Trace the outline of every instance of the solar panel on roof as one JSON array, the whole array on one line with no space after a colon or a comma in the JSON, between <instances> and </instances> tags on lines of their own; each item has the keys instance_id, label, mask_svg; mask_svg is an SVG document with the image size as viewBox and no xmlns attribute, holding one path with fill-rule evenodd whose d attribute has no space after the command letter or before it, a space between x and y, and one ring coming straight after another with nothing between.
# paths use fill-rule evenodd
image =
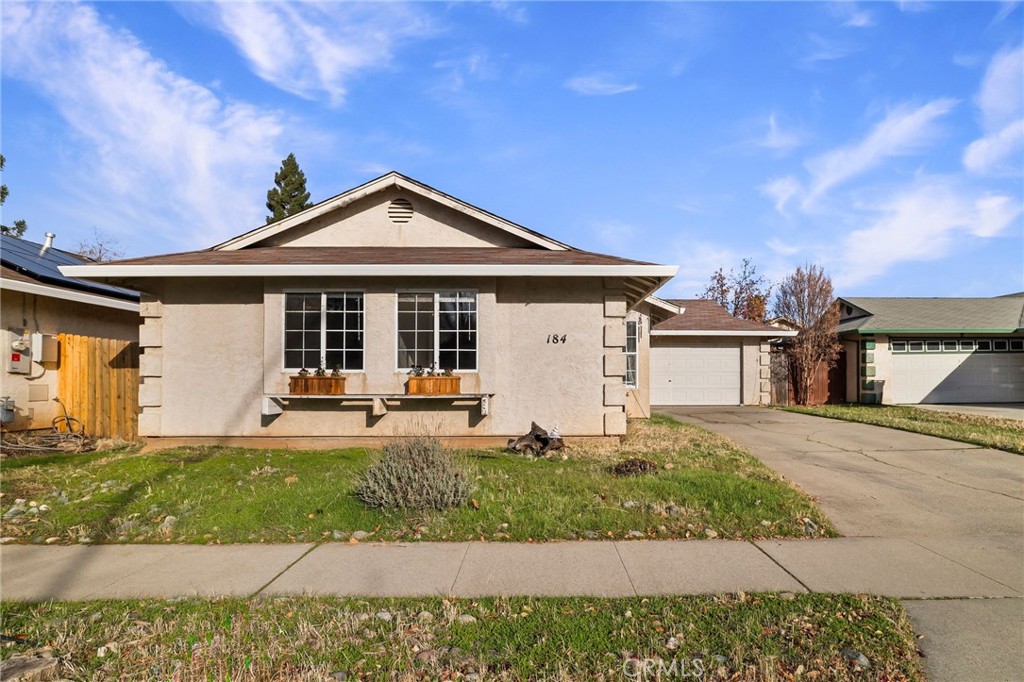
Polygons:
<instances>
[{"instance_id":1,"label":"solar panel on roof","mask_svg":"<svg viewBox=\"0 0 1024 682\"><path fill-rule=\"evenodd\" d=\"M0 235L0 263L40 280L60 286L88 291L123 298L138 299L138 293L129 289L63 276L58 268L63 265L79 265L88 263L88 261L53 247L40 256L39 251L42 245L7 235Z\"/></svg>"}]
</instances>

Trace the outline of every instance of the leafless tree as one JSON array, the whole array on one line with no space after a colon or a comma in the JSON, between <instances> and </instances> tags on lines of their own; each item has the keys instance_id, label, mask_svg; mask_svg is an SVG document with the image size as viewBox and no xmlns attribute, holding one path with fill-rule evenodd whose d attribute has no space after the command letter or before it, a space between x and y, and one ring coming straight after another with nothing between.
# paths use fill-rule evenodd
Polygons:
<instances>
[{"instance_id":1,"label":"leafless tree","mask_svg":"<svg viewBox=\"0 0 1024 682\"><path fill-rule=\"evenodd\" d=\"M102 262L117 260L123 257L124 253L118 240L94 228L92 238L80 241L72 252L91 261Z\"/></svg>"},{"instance_id":2,"label":"leafless tree","mask_svg":"<svg viewBox=\"0 0 1024 682\"><path fill-rule=\"evenodd\" d=\"M774 304L774 315L791 319L799 326L798 336L786 347L795 402L802 405L807 404L815 378L823 365L829 367L834 366L842 347L838 334L839 308L835 301L831 279L820 266L808 264L798 268L779 285Z\"/></svg>"},{"instance_id":3,"label":"leafless tree","mask_svg":"<svg viewBox=\"0 0 1024 682\"><path fill-rule=\"evenodd\" d=\"M763 322L766 316L767 306L771 291L771 286L763 277L758 275L755 267L748 258L743 260L741 269L738 273L731 269L727 273L720 267L711 277L709 284L698 297L714 301L727 310L732 316L753 321Z\"/></svg>"}]
</instances>

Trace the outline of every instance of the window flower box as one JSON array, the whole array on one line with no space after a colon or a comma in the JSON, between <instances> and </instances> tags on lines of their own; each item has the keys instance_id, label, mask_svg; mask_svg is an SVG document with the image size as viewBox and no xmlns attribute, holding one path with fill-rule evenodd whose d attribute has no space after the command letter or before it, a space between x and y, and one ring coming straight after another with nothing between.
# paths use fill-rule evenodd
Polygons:
<instances>
[{"instance_id":1,"label":"window flower box","mask_svg":"<svg viewBox=\"0 0 1024 682\"><path fill-rule=\"evenodd\" d=\"M460 394L460 385L461 377L457 376L409 376L407 386L407 395L456 395Z\"/></svg>"},{"instance_id":2,"label":"window flower box","mask_svg":"<svg viewBox=\"0 0 1024 682\"><path fill-rule=\"evenodd\" d=\"M293 395L345 395L345 376L332 376L296 375L289 378L289 393Z\"/></svg>"}]
</instances>

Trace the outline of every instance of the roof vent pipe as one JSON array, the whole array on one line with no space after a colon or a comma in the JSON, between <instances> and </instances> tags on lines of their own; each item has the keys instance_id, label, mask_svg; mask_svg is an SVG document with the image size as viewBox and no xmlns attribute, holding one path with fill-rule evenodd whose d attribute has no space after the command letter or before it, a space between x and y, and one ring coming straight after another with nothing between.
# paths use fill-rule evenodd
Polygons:
<instances>
[{"instance_id":1,"label":"roof vent pipe","mask_svg":"<svg viewBox=\"0 0 1024 682\"><path fill-rule=\"evenodd\" d=\"M55 233L49 232L45 232L45 240L39 252L40 257L50 250L53 245L53 241L55 237Z\"/></svg>"}]
</instances>

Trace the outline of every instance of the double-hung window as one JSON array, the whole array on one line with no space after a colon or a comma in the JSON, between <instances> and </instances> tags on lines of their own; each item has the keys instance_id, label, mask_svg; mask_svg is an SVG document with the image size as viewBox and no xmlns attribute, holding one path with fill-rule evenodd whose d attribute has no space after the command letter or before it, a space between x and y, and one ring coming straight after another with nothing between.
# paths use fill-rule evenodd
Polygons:
<instances>
[{"instance_id":1,"label":"double-hung window","mask_svg":"<svg viewBox=\"0 0 1024 682\"><path fill-rule=\"evenodd\" d=\"M329 371L336 369L343 371L361 371L364 367L364 300L362 292L301 292L303 293L285 293L284 368L292 370L301 368L314 369L322 367Z\"/></svg>"},{"instance_id":2,"label":"double-hung window","mask_svg":"<svg viewBox=\"0 0 1024 682\"><path fill-rule=\"evenodd\" d=\"M441 291L437 292L402 292L398 294L397 343L397 365L400 370L407 370L416 366L427 367L432 366L440 370L477 371L477 297L474 291Z\"/></svg>"},{"instance_id":3,"label":"double-hung window","mask_svg":"<svg viewBox=\"0 0 1024 682\"><path fill-rule=\"evenodd\" d=\"M626 365L625 386L633 388L637 388L638 348L638 335L639 325L637 321L626 321Z\"/></svg>"}]
</instances>

